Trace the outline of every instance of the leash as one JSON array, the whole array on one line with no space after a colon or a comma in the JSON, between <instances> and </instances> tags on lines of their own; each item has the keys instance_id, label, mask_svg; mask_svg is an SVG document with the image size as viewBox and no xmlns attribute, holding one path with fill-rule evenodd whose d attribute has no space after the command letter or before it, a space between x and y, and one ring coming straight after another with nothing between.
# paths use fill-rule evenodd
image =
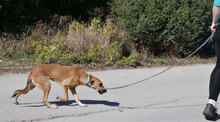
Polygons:
<instances>
[{"instance_id":1,"label":"leash","mask_svg":"<svg viewBox=\"0 0 220 122\"><path fill-rule=\"evenodd\" d=\"M151 79L157 76L166 72L176 66L180 64L189 58L193 55L205 45L209 40L213 38L214 34L212 33L207 40L198 47L198 48L185 58L184 58L181 60L168 67L168 68L158 73L144 79L139 81L136 81L136 82L125 85L119 86L118 87L106 88L94 87L90 85L90 87L98 89L101 89L112 90L124 88L138 84Z\"/></svg>"}]
</instances>

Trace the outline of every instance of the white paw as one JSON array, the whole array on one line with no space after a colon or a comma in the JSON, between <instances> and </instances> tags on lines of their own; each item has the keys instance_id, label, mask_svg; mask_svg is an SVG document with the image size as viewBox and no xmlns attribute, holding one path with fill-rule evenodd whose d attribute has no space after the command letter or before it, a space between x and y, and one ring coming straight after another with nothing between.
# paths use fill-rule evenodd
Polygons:
<instances>
[{"instance_id":1,"label":"white paw","mask_svg":"<svg viewBox=\"0 0 220 122\"><path fill-rule=\"evenodd\" d=\"M57 109L59 108L55 105L50 105L49 109L50 108L53 109Z\"/></svg>"},{"instance_id":2,"label":"white paw","mask_svg":"<svg viewBox=\"0 0 220 122\"><path fill-rule=\"evenodd\" d=\"M87 105L85 104L78 104L82 107L87 107Z\"/></svg>"}]
</instances>

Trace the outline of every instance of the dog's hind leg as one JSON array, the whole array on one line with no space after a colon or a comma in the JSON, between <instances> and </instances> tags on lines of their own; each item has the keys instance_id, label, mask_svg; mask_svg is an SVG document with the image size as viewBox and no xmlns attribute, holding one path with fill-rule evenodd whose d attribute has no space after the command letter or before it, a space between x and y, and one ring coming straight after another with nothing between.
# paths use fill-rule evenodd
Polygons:
<instances>
[{"instance_id":1,"label":"dog's hind leg","mask_svg":"<svg viewBox=\"0 0 220 122\"><path fill-rule=\"evenodd\" d=\"M68 101L68 87L64 86L63 85L64 97L65 98L62 98L58 96L57 99L61 101Z\"/></svg>"},{"instance_id":2,"label":"dog's hind leg","mask_svg":"<svg viewBox=\"0 0 220 122\"><path fill-rule=\"evenodd\" d=\"M42 103L48 107L48 108L52 108L53 109L57 108L57 106L52 105L48 103L48 97L51 87L51 83L49 81L48 77L47 77L43 75L39 75L38 73L38 76L34 76L36 77L32 80L34 85L41 89L42 89L43 93L43 98Z\"/></svg>"},{"instance_id":3,"label":"dog's hind leg","mask_svg":"<svg viewBox=\"0 0 220 122\"><path fill-rule=\"evenodd\" d=\"M42 103L46 105L47 107L52 109L56 109L58 107L56 105L52 105L48 103L48 96L51 88L51 84L48 80L43 82L44 85L42 85L39 87L43 90L43 94L44 94Z\"/></svg>"},{"instance_id":4,"label":"dog's hind leg","mask_svg":"<svg viewBox=\"0 0 220 122\"><path fill-rule=\"evenodd\" d=\"M82 104L80 101L75 89L75 87L71 87L73 88L69 88L73 95L78 105L82 106L83 107L87 107L87 105L86 104Z\"/></svg>"},{"instance_id":5,"label":"dog's hind leg","mask_svg":"<svg viewBox=\"0 0 220 122\"><path fill-rule=\"evenodd\" d=\"M28 78L26 87L25 88L21 90L17 90L13 92L12 99L14 96L14 104L19 104L17 100L20 95L22 94L26 94L27 93L34 88L35 88L35 86L32 81L32 80Z\"/></svg>"}]
</instances>

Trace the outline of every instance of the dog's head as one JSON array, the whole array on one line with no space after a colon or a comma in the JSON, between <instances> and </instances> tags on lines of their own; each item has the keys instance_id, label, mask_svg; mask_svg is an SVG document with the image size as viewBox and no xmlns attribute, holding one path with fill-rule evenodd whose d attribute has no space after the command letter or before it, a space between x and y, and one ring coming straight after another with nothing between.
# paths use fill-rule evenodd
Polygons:
<instances>
[{"instance_id":1,"label":"dog's head","mask_svg":"<svg viewBox=\"0 0 220 122\"><path fill-rule=\"evenodd\" d=\"M108 92L107 91L103 85L102 81L101 81L97 78L93 76L92 75L89 81L89 86L91 87L97 91L101 94L106 93L104 92Z\"/></svg>"}]
</instances>

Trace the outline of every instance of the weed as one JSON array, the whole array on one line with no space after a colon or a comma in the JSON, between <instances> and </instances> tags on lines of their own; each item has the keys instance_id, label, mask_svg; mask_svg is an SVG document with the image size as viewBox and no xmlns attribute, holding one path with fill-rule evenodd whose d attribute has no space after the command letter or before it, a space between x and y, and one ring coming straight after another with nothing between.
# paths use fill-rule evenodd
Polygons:
<instances>
[{"instance_id":1,"label":"weed","mask_svg":"<svg viewBox=\"0 0 220 122\"><path fill-rule=\"evenodd\" d=\"M69 31L67 35L67 39L64 44L67 48L69 53L73 53L75 56L77 62L83 62L92 63L90 62L102 63L106 65L114 64L116 61L121 60L122 56L122 46L125 41L124 42L125 37L124 32L117 28L117 26L111 21L107 21L106 23L102 24L101 23L101 19L97 18L93 18L89 24L80 23L74 20L70 26Z\"/></svg>"},{"instance_id":2,"label":"weed","mask_svg":"<svg viewBox=\"0 0 220 122\"><path fill-rule=\"evenodd\" d=\"M117 61L117 65L126 65L134 67L137 65L138 61L137 60L137 56L134 54L132 54L128 57L123 57L118 63Z\"/></svg>"},{"instance_id":3,"label":"weed","mask_svg":"<svg viewBox=\"0 0 220 122\"><path fill-rule=\"evenodd\" d=\"M55 62L59 59L61 58L61 59L65 57L69 57L69 55L65 52L67 51L63 50L63 44L64 42L62 34L59 31L55 36L55 37L50 40L49 40L46 42L42 41L38 41L32 40L30 44L31 44L31 45L34 49L34 57L36 62L45 63L50 63Z\"/></svg>"},{"instance_id":4,"label":"weed","mask_svg":"<svg viewBox=\"0 0 220 122\"><path fill-rule=\"evenodd\" d=\"M30 62L34 63L35 62L34 55L33 54L29 54L18 51L16 52L15 52L14 56L17 61L20 62Z\"/></svg>"},{"instance_id":5,"label":"weed","mask_svg":"<svg viewBox=\"0 0 220 122\"><path fill-rule=\"evenodd\" d=\"M102 62L101 53L101 49L102 51L101 47L102 46L98 44L98 45L91 44L88 50L88 60L92 61L93 62Z\"/></svg>"},{"instance_id":6,"label":"weed","mask_svg":"<svg viewBox=\"0 0 220 122\"><path fill-rule=\"evenodd\" d=\"M0 44L0 47L3 47L3 53L0 55L4 60L14 58L18 61L25 62L49 63L70 64L74 63L87 64L91 63L92 64L98 63L99 64L111 66L116 64L117 65L125 65L134 66L137 61L136 56L130 54L125 57L123 51L123 45L126 45L125 42L126 37L124 32L117 27L112 21L107 21L102 23L100 18L94 18L87 24L74 21L69 25L69 29L67 34L65 35L66 31L62 33L62 32L51 29L49 26L41 22L38 22L35 27L30 29L26 35L30 36L17 44L13 41L8 41L7 45L11 44L8 42L12 42L12 48L7 47L5 51L5 44ZM8 35L3 36L6 38Z\"/></svg>"},{"instance_id":7,"label":"weed","mask_svg":"<svg viewBox=\"0 0 220 122\"><path fill-rule=\"evenodd\" d=\"M107 65L111 63L113 63L120 59L121 56L120 51L120 45L118 41L114 41L116 42L112 42L109 46L109 48L105 51L106 55L106 63Z\"/></svg>"},{"instance_id":8,"label":"weed","mask_svg":"<svg viewBox=\"0 0 220 122\"><path fill-rule=\"evenodd\" d=\"M157 62L160 66L161 65L165 64L165 61L162 59L158 59Z\"/></svg>"}]
</instances>

